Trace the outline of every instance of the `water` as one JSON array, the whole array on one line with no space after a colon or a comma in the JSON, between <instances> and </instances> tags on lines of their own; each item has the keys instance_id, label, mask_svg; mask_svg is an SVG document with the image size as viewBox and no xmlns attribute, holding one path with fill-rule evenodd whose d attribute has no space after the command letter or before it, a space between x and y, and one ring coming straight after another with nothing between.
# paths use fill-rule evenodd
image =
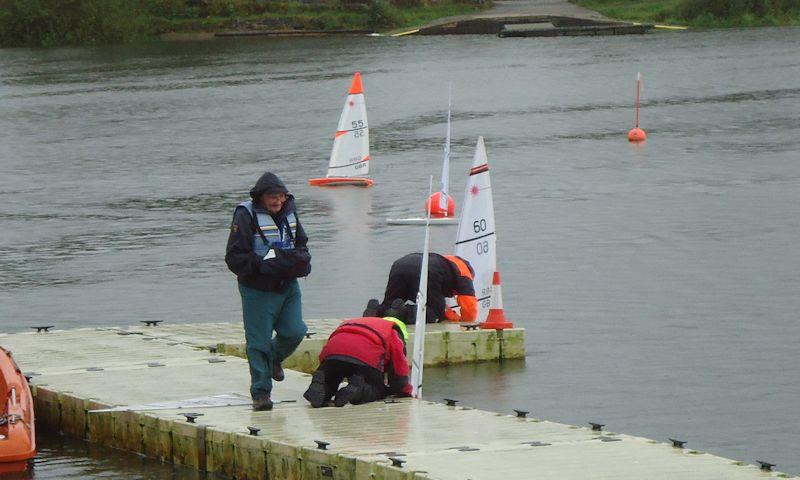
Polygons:
<instances>
[{"instance_id":1,"label":"water","mask_svg":"<svg viewBox=\"0 0 800 480\"><path fill-rule=\"evenodd\" d=\"M452 186L458 206L477 135L485 135L494 187L500 269L507 316L527 331L527 361L426 371L426 395L490 410L526 409L537 417L574 424L605 423L609 429L666 441L667 436L688 441L689 447L752 463L757 459L777 463L780 470L799 474L800 323L800 257L798 251L800 188L800 28L778 28L674 33L606 38L500 39L491 36L375 38L243 39L121 47L0 51L0 331L22 331L42 323L64 328L98 325L130 325L149 318L174 322L239 321L240 307L235 282L222 260L232 209L265 169L278 172L296 195L314 258L313 274L302 283L307 318L358 316L368 298L380 296L392 260L421 247L423 232L419 227L387 227L384 219L420 214L430 175L439 176L445 131L448 82L453 82ZM307 178L324 175L332 137L351 74L362 70L372 131L374 189L329 191L307 187ZM142 478L140 457L114 454L91 455L67 442L60 453L44 448L39 461L56 465L36 472L36 478L60 478L89 463L83 478ZM642 124L650 136L646 146L627 143L636 72L644 73ZM436 250L450 250L456 232L453 227L437 227L432 236ZM147 478L174 478L173 468L154 468Z\"/></svg>"}]
</instances>

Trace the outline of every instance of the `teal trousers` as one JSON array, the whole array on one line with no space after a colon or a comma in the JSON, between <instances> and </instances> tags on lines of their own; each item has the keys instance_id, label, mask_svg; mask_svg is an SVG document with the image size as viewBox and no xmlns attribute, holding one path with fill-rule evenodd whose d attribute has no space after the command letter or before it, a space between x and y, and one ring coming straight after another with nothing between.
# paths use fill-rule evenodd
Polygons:
<instances>
[{"instance_id":1,"label":"teal trousers","mask_svg":"<svg viewBox=\"0 0 800 480\"><path fill-rule=\"evenodd\" d=\"M301 293L298 282L294 278L283 292L266 292L254 289L238 284L242 302L246 347L251 379L250 393L253 399L271 395L272 387L272 369L275 362L281 362L291 354L301 342L307 330L306 326L302 318Z\"/></svg>"}]
</instances>

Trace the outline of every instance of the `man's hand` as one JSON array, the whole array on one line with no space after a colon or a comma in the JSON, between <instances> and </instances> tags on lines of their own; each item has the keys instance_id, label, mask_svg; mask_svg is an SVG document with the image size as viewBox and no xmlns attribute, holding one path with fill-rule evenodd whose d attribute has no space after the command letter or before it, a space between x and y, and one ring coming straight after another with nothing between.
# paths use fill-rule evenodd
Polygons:
<instances>
[{"instance_id":1,"label":"man's hand","mask_svg":"<svg viewBox=\"0 0 800 480\"><path fill-rule=\"evenodd\" d=\"M452 309L448 308L444 311L445 320L453 322L457 322L461 321L461 316L456 312Z\"/></svg>"}]
</instances>

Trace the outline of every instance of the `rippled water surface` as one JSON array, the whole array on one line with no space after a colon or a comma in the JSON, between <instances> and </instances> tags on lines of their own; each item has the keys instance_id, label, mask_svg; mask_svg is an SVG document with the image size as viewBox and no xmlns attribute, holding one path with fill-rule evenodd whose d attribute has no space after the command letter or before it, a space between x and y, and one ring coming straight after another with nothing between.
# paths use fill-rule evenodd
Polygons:
<instances>
[{"instance_id":1,"label":"rippled water surface","mask_svg":"<svg viewBox=\"0 0 800 480\"><path fill-rule=\"evenodd\" d=\"M380 295L391 260L422 247L422 229L386 227L385 218L420 214L429 175L439 176L449 82L453 81L453 188L459 205L476 138L484 134L491 163L505 310L514 323L527 329L527 361L425 371L427 396L459 398L463 404L499 411L522 408L541 418L577 424L596 420L613 430L664 440L668 437L688 440L688 446L754 464L756 459L777 463L780 470L799 474L800 308L800 28L668 33L608 38L500 39L491 36L224 40L125 47L0 51L0 331L23 331L39 323L59 326L127 325L151 318L171 322L240 321L240 306L234 280L222 260L232 209L265 169L279 173L296 196L314 257L314 273L302 283L306 317L345 317L359 314L368 298ZM350 74L363 71L371 131L375 188L364 190L326 190L307 187L307 178L323 174ZM168 466L46 437L36 478L195 478ZM646 145L636 147L627 143L636 71L644 73L642 124L650 136ZM432 240L439 251L452 249L455 229L438 226Z\"/></svg>"}]
</instances>

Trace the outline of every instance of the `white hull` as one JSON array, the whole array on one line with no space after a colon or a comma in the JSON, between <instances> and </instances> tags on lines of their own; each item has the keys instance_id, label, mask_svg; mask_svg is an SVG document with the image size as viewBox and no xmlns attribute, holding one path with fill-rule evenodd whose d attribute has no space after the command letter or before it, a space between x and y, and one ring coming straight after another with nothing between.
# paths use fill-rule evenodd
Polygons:
<instances>
[{"instance_id":1,"label":"white hull","mask_svg":"<svg viewBox=\"0 0 800 480\"><path fill-rule=\"evenodd\" d=\"M425 225L428 220L425 218L400 218L396 219L388 218L386 221L388 225ZM430 226L439 225L458 225L458 219L454 217L444 217L442 218L430 218Z\"/></svg>"}]
</instances>

